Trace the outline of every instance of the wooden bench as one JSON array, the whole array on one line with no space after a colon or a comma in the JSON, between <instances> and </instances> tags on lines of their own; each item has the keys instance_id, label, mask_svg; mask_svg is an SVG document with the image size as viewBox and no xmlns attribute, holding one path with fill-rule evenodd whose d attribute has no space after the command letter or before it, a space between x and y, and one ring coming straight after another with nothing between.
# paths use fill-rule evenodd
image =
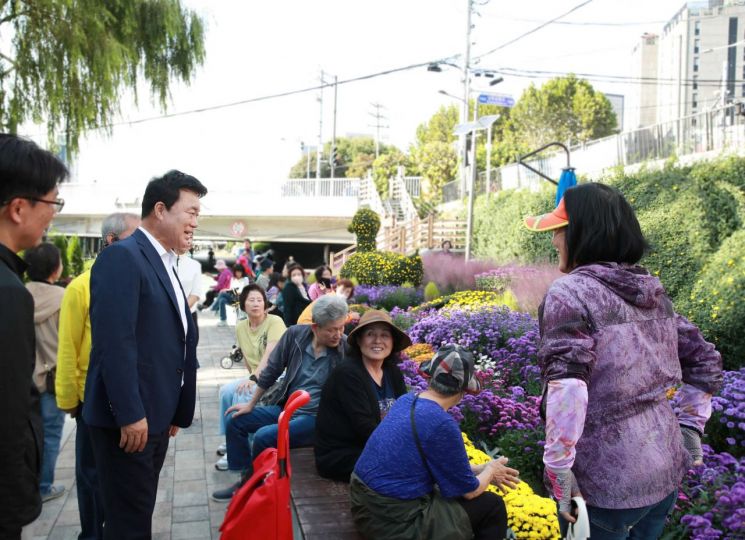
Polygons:
<instances>
[{"instance_id":1,"label":"wooden bench","mask_svg":"<svg viewBox=\"0 0 745 540\"><path fill-rule=\"evenodd\" d=\"M291 478L291 496L293 519L294 540L364 540L355 529L351 515L349 489L348 484L324 479L317 474L312 448L298 448L290 450Z\"/></svg>"}]
</instances>

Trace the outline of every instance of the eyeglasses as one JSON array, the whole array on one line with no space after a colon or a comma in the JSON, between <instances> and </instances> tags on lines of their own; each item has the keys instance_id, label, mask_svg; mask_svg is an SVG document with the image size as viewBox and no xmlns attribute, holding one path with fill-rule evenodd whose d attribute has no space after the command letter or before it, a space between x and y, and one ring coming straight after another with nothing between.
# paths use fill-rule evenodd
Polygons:
<instances>
[{"instance_id":1,"label":"eyeglasses","mask_svg":"<svg viewBox=\"0 0 745 540\"><path fill-rule=\"evenodd\" d=\"M27 196L25 197L21 197L27 200L44 203L56 206L55 213L60 213L64 207L65 203L64 199L60 198L53 200L48 200L40 198Z\"/></svg>"}]
</instances>

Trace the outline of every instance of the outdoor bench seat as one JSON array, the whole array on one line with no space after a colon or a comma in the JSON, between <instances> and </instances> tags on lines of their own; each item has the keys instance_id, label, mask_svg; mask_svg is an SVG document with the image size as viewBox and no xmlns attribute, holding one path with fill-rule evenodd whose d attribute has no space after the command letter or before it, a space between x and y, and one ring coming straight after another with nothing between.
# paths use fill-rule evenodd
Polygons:
<instances>
[{"instance_id":1,"label":"outdoor bench seat","mask_svg":"<svg viewBox=\"0 0 745 540\"><path fill-rule=\"evenodd\" d=\"M320 477L316 471L313 447L294 448L290 452L291 476L291 499L293 519L294 540L363 540L362 536L357 533L351 517L349 487L347 483L337 482Z\"/></svg>"}]
</instances>

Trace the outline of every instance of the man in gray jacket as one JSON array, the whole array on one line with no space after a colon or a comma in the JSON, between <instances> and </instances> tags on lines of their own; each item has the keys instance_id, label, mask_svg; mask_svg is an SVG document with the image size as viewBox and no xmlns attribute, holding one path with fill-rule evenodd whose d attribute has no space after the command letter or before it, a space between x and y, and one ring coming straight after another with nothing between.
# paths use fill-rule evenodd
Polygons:
<instances>
[{"instance_id":1,"label":"man in gray jacket","mask_svg":"<svg viewBox=\"0 0 745 540\"><path fill-rule=\"evenodd\" d=\"M230 407L226 414L234 413L225 426L229 469L235 471L242 471L244 480L252 475L252 461L266 448L275 447L278 433L277 424L283 406L289 396L297 390L306 390L312 398L309 403L296 411L289 424L290 447L312 445L321 390L332 370L344 357L346 338L343 333L348 309L345 299L335 295L327 295L318 299L312 309L312 325L296 325L289 328L282 337L268 359L266 367L260 365L257 370L260 374L259 380L252 376L258 385L250 402ZM229 501L242 482L238 482L230 487L215 491L211 498L217 501ZM253 433L253 444L249 445L249 437ZM281 381L276 382L284 371L285 375ZM263 397L262 405L256 406Z\"/></svg>"}]
</instances>

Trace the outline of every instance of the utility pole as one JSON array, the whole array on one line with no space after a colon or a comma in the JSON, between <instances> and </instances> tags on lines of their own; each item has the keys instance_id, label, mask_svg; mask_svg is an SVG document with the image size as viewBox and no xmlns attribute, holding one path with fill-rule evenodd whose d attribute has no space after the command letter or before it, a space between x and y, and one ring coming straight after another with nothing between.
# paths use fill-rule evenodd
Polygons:
<instances>
[{"instance_id":1,"label":"utility pole","mask_svg":"<svg viewBox=\"0 0 745 540\"><path fill-rule=\"evenodd\" d=\"M323 147L323 142L322 138L323 132L323 94L324 74L323 69L320 72L320 78L321 86L317 100L319 103L319 123L318 144L316 152L316 175L317 185L321 175L321 155Z\"/></svg>"},{"instance_id":2,"label":"utility pole","mask_svg":"<svg viewBox=\"0 0 745 540\"><path fill-rule=\"evenodd\" d=\"M473 6L473 0L466 0L467 4L467 15L466 46L463 67L464 88L463 105L461 119L461 123L468 123L469 111L470 78L471 44L472 16ZM461 167L462 189L465 194L468 186L466 170L467 155L466 140L466 135L461 135L461 142L462 153L461 160Z\"/></svg>"},{"instance_id":3,"label":"utility pole","mask_svg":"<svg viewBox=\"0 0 745 540\"><path fill-rule=\"evenodd\" d=\"M376 160L379 156L380 150L379 151L380 143L380 132L381 128L386 128L390 126L381 124L382 120L387 120L387 117L380 112L386 108L380 103L371 103L371 105L375 110L375 112L367 113L375 119L375 124L368 126L376 128L375 147L375 152Z\"/></svg>"},{"instance_id":4,"label":"utility pole","mask_svg":"<svg viewBox=\"0 0 745 540\"><path fill-rule=\"evenodd\" d=\"M334 75L334 90L333 113L332 142L330 154L330 164L331 178L335 178L335 172L337 156L336 145L336 135L337 113L337 102L338 80L338 76Z\"/></svg>"}]
</instances>

